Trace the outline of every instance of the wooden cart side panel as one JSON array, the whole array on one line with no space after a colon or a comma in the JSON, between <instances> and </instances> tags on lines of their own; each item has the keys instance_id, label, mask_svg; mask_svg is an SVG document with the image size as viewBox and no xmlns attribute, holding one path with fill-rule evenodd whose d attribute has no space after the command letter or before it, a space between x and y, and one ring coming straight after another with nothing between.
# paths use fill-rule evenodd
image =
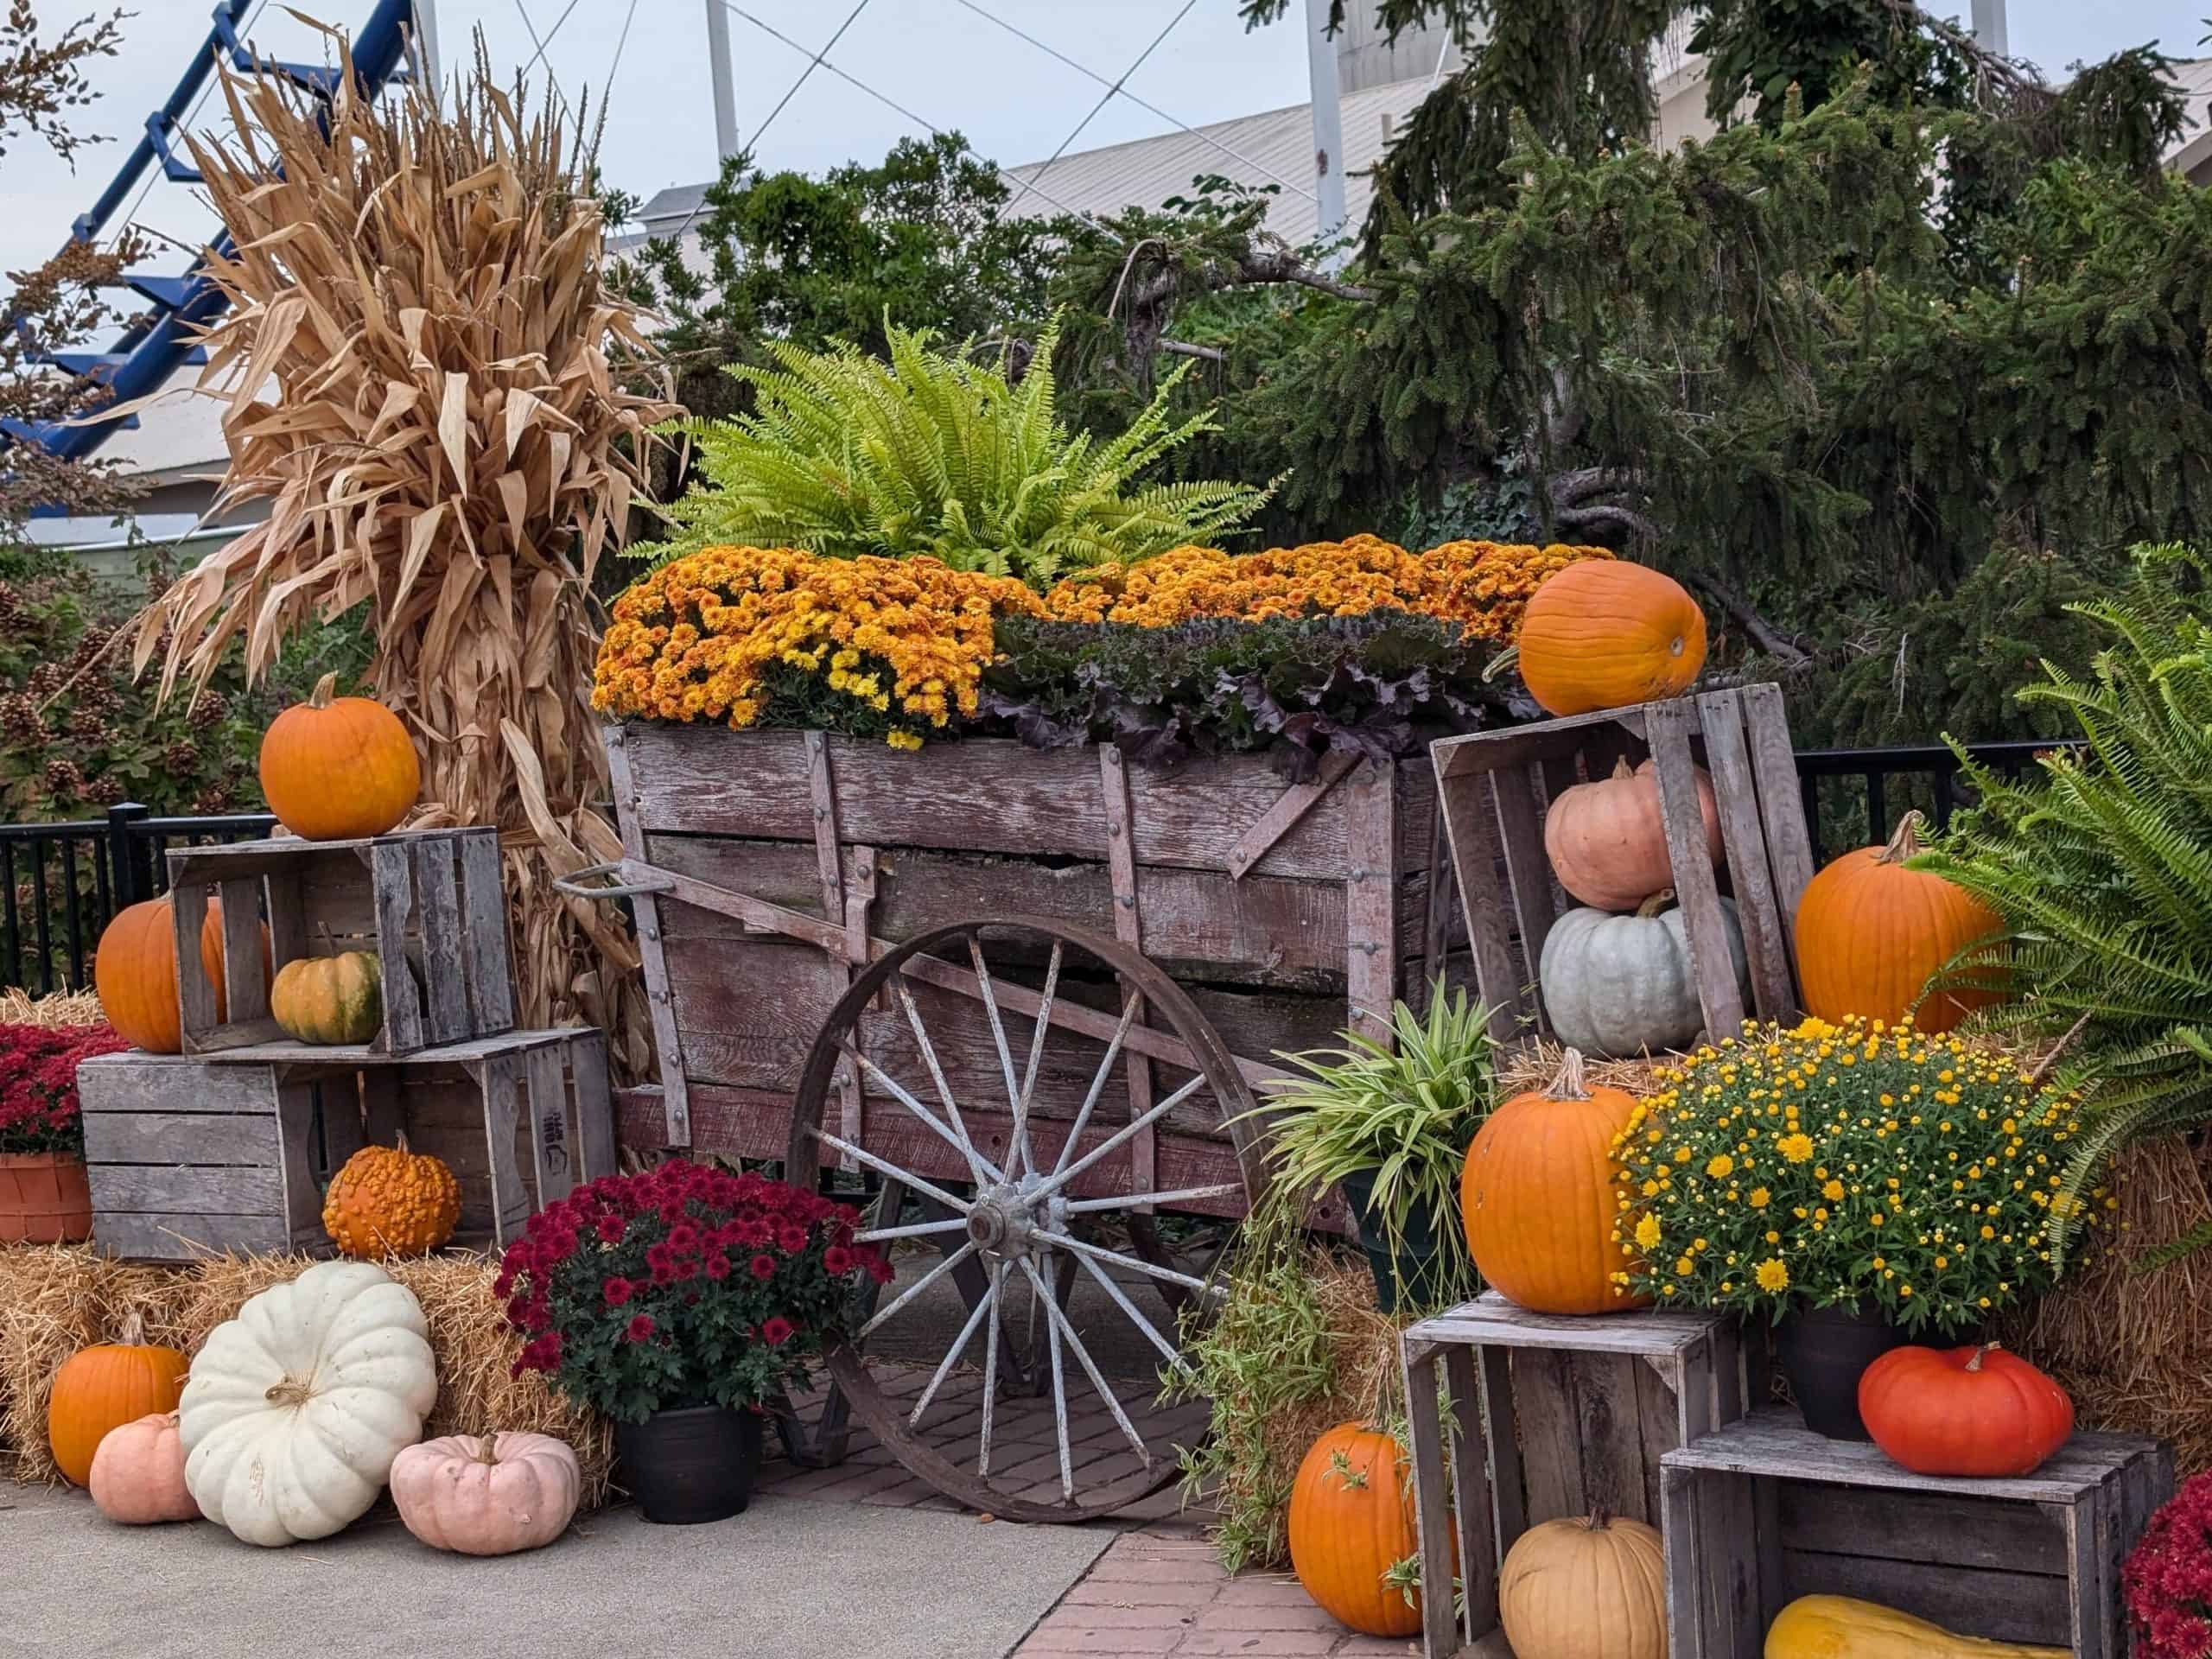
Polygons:
<instances>
[{"instance_id":1,"label":"wooden cart side panel","mask_svg":"<svg viewBox=\"0 0 2212 1659\"><path fill-rule=\"evenodd\" d=\"M647 989L649 1017L655 1039L664 1117L661 1135L651 1143L681 1148L693 1144L688 1107L687 1061L672 1004L668 953L664 948L660 908L657 899L648 893L632 899L636 931ZM620 838L626 855L641 861L648 858L642 796L639 793L628 747L629 728L611 724L603 734Z\"/></svg>"},{"instance_id":2,"label":"wooden cart side panel","mask_svg":"<svg viewBox=\"0 0 2212 1659\"><path fill-rule=\"evenodd\" d=\"M1350 1030L1387 1046L1392 1037L1393 1003L1400 987L1402 951L1397 899L1398 855L1396 771L1368 762L1350 780L1353 861L1347 876L1347 969Z\"/></svg>"}]
</instances>

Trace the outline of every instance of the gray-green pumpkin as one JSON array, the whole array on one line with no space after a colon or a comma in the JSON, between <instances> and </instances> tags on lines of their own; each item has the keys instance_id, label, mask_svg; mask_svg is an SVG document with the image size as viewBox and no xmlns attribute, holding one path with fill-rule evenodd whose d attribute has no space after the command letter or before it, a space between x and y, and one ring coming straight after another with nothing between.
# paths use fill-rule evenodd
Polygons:
<instances>
[{"instance_id":1,"label":"gray-green pumpkin","mask_svg":"<svg viewBox=\"0 0 2212 1659\"><path fill-rule=\"evenodd\" d=\"M1656 895L1633 914L1619 915L1590 908L1572 909L1554 922L1541 952L1538 976L1545 1008L1559 1042L1590 1055L1619 1058L1685 1046L1704 1027L1682 913L1669 892ZM1748 993L1747 969L1735 906L1726 898L1719 900L1735 978Z\"/></svg>"}]
</instances>

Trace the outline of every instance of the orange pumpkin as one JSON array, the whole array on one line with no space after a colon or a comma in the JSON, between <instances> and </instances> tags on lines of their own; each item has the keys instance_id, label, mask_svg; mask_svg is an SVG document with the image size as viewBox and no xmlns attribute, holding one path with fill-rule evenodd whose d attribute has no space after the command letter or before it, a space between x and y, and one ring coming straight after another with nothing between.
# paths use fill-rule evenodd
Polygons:
<instances>
[{"instance_id":1,"label":"orange pumpkin","mask_svg":"<svg viewBox=\"0 0 2212 1659\"><path fill-rule=\"evenodd\" d=\"M122 1343L94 1344L77 1351L54 1375L48 1410L48 1433L54 1457L62 1473L73 1485L86 1485L100 1441L110 1431L148 1415L175 1411L188 1370L187 1357L174 1348L143 1344L141 1318L134 1313L127 1321Z\"/></svg>"},{"instance_id":2,"label":"orange pumpkin","mask_svg":"<svg viewBox=\"0 0 2212 1659\"><path fill-rule=\"evenodd\" d=\"M1463 1223L1474 1263L1485 1281L1510 1300L1537 1313L1565 1316L1617 1313L1647 1305L1649 1298L1633 1298L1617 1279L1630 1264L1613 1239L1621 1216L1613 1145L1636 1109L1636 1098L1620 1089L1586 1084L1580 1052L1568 1049L1558 1076L1546 1090L1516 1096L1493 1110L1470 1147L1464 1166L1461 1197Z\"/></svg>"},{"instance_id":3,"label":"orange pumpkin","mask_svg":"<svg viewBox=\"0 0 2212 1659\"><path fill-rule=\"evenodd\" d=\"M1870 1434L1885 1454L1908 1470L1924 1475L1990 1478L2025 1476L2039 1467L2067 1443L2075 1425L2073 1403L2063 1387L2037 1368L1993 1343L1942 1350L1916 1346L1896 1348L1878 1359L1860 1377L1859 1412Z\"/></svg>"},{"instance_id":4,"label":"orange pumpkin","mask_svg":"<svg viewBox=\"0 0 2212 1659\"><path fill-rule=\"evenodd\" d=\"M221 899L211 893L200 931L199 948L203 971L214 989L218 1020L228 1020L227 998L225 976L225 953ZM264 995L271 980L273 968L270 937L266 922L260 925L262 969Z\"/></svg>"},{"instance_id":5,"label":"orange pumpkin","mask_svg":"<svg viewBox=\"0 0 2212 1659\"><path fill-rule=\"evenodd\" d=\"M1350 1628L1373 1637L1416 1636L1422 1627L1417 1591L1410 1605L1402 1590L1384 1581L1384 1574L1420 1550L1409 1474L1402 1470L1400 1450L1391 1435L1352 1421L1325 1431L1309 1450L1295 1477L1289 1508L1288 1540L1294 1568L1300 1583L1319 1606Z\"/></svg>"},{"instance_id":6,"label":"orange pumpkin","mask_svg":"<svg viewBox=\"0 0 2212 1659\"><path fill-rule=\"evenodd\" d=\"M2000 930L1999 918L1979 899L1938 874L1904 868L1905 861L1921 852L1919 814L1908 811L1886 845L1845 852L1815 875L1801 899L1795 929L1799 975L1806 1012L1832 1022L1853 1014L1894 1023L1911 1011L1918 1028L1934 1034L1949 1031L1970 1012L1995 1000L1993 992L1937 992L1919 1001L1930 977L1963 948Z\"/></svg>"},{"instance_id":7,"label":"orange pumpkin","mask_svg":"<svg viewBox=\"0 0 2212 1659\"><path fill-rule=\"evenodd\" d=\"M1623 756L1608 778L1571 786L1553 801L1544 817L1545 851L1561 886L1581 904L1617 913L1634 911L1656 893L1675 886L1665 835L1657 779L1652 760L1632 768ZM1708 853L1717 868L1724 860L1724 850L1711 779L1703 768L1694 768L1700 816Z\"/></svg>"},{"instance_id":8,"label":"orange pumpkin","mask_svg":"<svg viewBox=\"0 0 2212 1659\"><path fill-rule=\"evenodd\" d=\"M347 1256L372 1261L426 1254L445 1244L457 1228L461 1191L450 1167L433 1155L411 1154L402 1134L396 1147L370 1146L355 1152L329 1183L323 1215L325 1229L339 1249Z\"/></svg>"},{"instance_id":9,"label":"orange pumpkin","mask_svg":"<svg viewBox=\"0 0 2212 1659\"><path fill-rule=\"evenodd\" d=\"M1547 579L1529 601L1517 639L1518 670L1535 701L1555 716L1577 715L1681 696L1694 681L1705 661L1707 632L1702 611L1683 587L1662 573L1622 560L1587 560L1569 566Z\"/></svg>"},{"instance_id":10,"label":"orange pumpkin","mask_svg":"<svg viewBox=\"0 0 2212 1659\"><path fill-rule=\"evenodd\" d=\"M118 1033L137 1047L154 1053L174 1054L182 1051L181 1023L178 996L175 921L168 897L133 904L117 913L102 933L95 952L94 985L105 1014Z\"/></svg>"},{"instance_id":11,"label":"orange pumpkin","mask_svg":"<svg viewBox=\"0 0 2212 1659\"><path fill-rule=\"evenodd\" d=\"M394 713L370 698L334 696L335 675L321 678L307 702L283 710L265 733L259 754L259 777L269 807L286 827L307 840L335 840L380 836L397 825L416 803L421 784L419 760L405 728Z\"/></svg>"}]
</instances>

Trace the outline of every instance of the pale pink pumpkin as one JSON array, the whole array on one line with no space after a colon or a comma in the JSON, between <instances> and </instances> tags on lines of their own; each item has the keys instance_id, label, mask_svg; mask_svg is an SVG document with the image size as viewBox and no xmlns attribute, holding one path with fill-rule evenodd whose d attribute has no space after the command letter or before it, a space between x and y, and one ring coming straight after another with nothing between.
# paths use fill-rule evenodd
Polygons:
<instances>
[{"instance_id":1,"label":"pale pink pumpkin","mask_svg":"<svg viewBox=\"0 0 2212 1659\"><path fill-rule=\"evenodd\" d=\"M176 1411L144 1415L110 1430L99 1440L90 1469L88 1484L94 1504L107 1520L125 1524L144 1524L200 1519L201 1513L185 1484L185 1454L180 1439Z\"/></svg>"},{"instance_id":2,"label":"pale pink pumpkin","mask_svg":"<svg viewBox=\"0 0 2212 1659\"><path fill-rule=\"evenodd\" d=\"M538 1548L561 1535L577 1507L582 1483L577 1459L565 1441L543 1434L506 1431L490 1436L452 1436L423 1442L401 1451L391 1469L388 1487L404 1522L415 1537L432 1547L475 1555L499 1555Z\"/></svg>"}]
</instances>

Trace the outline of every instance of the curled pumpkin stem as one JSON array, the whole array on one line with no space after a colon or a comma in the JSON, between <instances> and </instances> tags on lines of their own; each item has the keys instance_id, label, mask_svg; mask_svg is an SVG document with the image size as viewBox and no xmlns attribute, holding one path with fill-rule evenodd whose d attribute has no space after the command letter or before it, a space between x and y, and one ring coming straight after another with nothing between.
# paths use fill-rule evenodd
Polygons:
<instances>
[{"instance_id":1,"label":"curled pumpkin stem","mask_svg":"<svg viewBox=\"0 0 2212 1659\"><path fill-rule=\"evenodd\" d=\"M1965 1368L1968 1373L1977 1374L1982 1371L1985 1359L1991 1353L2002 1351L2002 1344L1994 1342L1980 1344Z\"/></svg>"},{"instance_id":2,"label":"curled pumpkin stem","mask_svg":"<svg viewBox=\"0 0 2212 1659\"><path fill-rule=\"evenodd\" d=\"M1917 809L1906 811L1900 819L1893 834L1877 859L1878 862L1885 865L1899 865L1919 855L1924 849L1921 836L1927 823Z\"/></svg>"},{"instance_id":3,"label":"curled pumpkin stem","mask_svg":"<svg viewBox=\"0 0 2212 1659\"><path fill-rule=\"evenodd\" d=\"M1556 1101L1579 1101L1591 1098L1586 1077L1584 1058L1579 1050L1569 1046L1564 1052L1560 1068L1546 1091L1546 1097Z\"/></svg>"}]
</instances>

